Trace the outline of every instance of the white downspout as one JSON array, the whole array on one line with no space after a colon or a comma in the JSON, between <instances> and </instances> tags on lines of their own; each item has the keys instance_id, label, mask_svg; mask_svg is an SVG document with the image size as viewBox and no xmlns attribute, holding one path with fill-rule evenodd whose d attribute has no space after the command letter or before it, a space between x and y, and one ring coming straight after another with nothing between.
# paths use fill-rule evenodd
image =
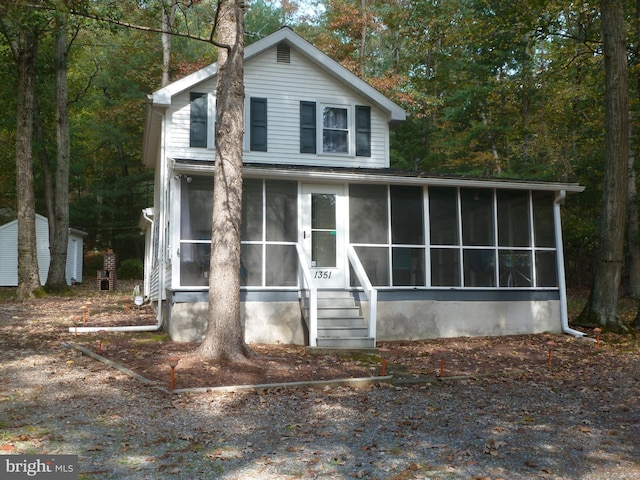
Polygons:
<instances>
[{"instance_id":1,"label":"white downspout","mask_svg":"<svg viewBox=\"0 0 640 480\"><path fill-rule=\"evenodd\" d=\"M153 218L149 214L150 208L146 208L142 210L143 217L151 226L151 244L149 247L150 252L145 252L145 256L144 283L144 291L147 295L145 296L150 297L151 281L151 275L149 265L153 258L153 247L154 249L153 235L155 231L155 224Z\"/></svg>"},{"instance_id":2,"label":"white downspout","mask_svg":"<svg viewBox=\"0 0 640 480\"><path fill-rule=\"evenodd\" d=\"M90 327L69 327L69 332L74 333L94 333L99 331L112 332L134 332L157 331L161 329L163 324L163 297L165 278L165 260L166 248L164 236L164 229L159 229L158 233L162 240L158 242L160 251L158 252L159 258L159 280L158 305L156 315L156 325L138 325L107 327L94 326ZM161 225L165 217L164 213L167 208L164 201L164 193L167 187L166 183L167 173L167 169L165 153L165 115L152 109L152 113L161 116L163 130L161 148L161 178L160 182L164 187L162 193L159 197L161 206L159 220ZM149 219L145 212L144 218L151 222L153 227L153 220Z\"/></svg>"},{"instance_id":3,"label":"white downspout","mask_svg":"<svg viewBox=\"0 0 640 480\"><path fill-rule=\"evenodd\" d=\"M562 232L560 206L564 201L566 194L566 190L556 191L556 197L554 203L554 226L556 246L556 256L558 280L559 288L560 304L561 326L564 333L572 335L576 337L585 337L586 333L570 328L568 322L568 314L566 288Z\"/></svg>"}]
</instances>

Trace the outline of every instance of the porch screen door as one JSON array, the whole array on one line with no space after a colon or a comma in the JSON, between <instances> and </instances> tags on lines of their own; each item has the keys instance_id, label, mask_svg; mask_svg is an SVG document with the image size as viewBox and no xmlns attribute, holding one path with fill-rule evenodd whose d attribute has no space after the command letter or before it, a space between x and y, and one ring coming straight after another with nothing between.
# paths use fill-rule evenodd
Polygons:
<instances>
[{"instance_id":1,"label":"porch screen door","mask_svg":"<svg viewBox=\"0 0 640 480\"><path fill-rule=\"evenodd\" d=\"M312 278L318 288L345 288L345 245L343 212L344 190L343 186L319 185L303 185L303 200L302 219L303 245L310 263L309 266Z\"/></svg>"}]
</instances>

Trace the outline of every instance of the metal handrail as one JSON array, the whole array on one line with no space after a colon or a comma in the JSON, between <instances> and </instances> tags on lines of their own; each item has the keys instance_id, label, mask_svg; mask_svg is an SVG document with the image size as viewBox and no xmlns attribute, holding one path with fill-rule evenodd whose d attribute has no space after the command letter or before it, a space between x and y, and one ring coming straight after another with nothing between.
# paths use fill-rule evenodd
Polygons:
<instances>
[{"instance_id":1,"label":"metal handrail","mask_svg":"<svg viewBox=\"0 0 640 480\"><path fill-rule=\"evenodd\" d=\"M353 246L348 244L347 251L347 256L360 283L369 302L369 317L368 321L369 325L369 336L375 340L376 336L377 299L377 290L373 287L359 258Z\"/></svg>"},{"instance_id":2,"label":"metal handrail","mask_svg":"<svg viewBox=\"0 0 640 480\"><path fill-rule=\"evenodd\" d=\"M313 347L317 347L317 288L312 281L311 273L308 264L308 260L301 243L296 243L296 248L298 259L299 286L301 291L304 289L309 291L309 311L308 318L309 340L309 346Z\"/></svg>"}]
</instances>

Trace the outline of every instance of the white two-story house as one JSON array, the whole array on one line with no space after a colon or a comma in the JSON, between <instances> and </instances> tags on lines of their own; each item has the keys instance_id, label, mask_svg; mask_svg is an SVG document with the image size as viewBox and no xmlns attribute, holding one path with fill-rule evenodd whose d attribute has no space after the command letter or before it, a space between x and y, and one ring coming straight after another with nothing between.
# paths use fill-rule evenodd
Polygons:
<instances>
[{"instance_id":1,"label":"white two-story house","mask_svg":"<svg viewBox=\"0 0 640 480\"><path fill-rule=\"evenodd\" d=\"M286 27L245 49L245 126L241 288L242 314L247 342L306 344L312 346L374 347L377 341L475 335L495 335L563 331L576 334L567 324L560 209L565 194L583 190L574 184L440 177L390 169L389 130L406 118L404 110ZM155 204L143 212L146 241L144 294L157 307L158 319L176 341L201 340L207 322L208 283L217 281L215 272L209 273L217 67L215 63L153 93L148 99L143 162L155 170Z\"/></svg>"}]
</instances>

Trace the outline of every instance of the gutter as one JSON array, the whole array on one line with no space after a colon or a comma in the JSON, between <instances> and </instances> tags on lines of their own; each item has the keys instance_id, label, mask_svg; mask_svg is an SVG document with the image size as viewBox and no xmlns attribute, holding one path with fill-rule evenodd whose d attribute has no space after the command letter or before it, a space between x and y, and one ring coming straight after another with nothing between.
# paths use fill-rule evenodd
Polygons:
<instances>
[{"instance_id":1,"label":"gutter","mask_svg":"<svg viewBox=\"0 0 640 480\"><path fill-rule=\"evenodd\" d=\"M568 315L565 271L561 219L560 205L563 204L566 197L566 190L561 190L556 192L556 196L554 202L554 227L556 246L556 258L560 300L561 327L563 332L578 338L586 337L586 333L570 328L568 322Z\"/></svg>"}]
</instances>

